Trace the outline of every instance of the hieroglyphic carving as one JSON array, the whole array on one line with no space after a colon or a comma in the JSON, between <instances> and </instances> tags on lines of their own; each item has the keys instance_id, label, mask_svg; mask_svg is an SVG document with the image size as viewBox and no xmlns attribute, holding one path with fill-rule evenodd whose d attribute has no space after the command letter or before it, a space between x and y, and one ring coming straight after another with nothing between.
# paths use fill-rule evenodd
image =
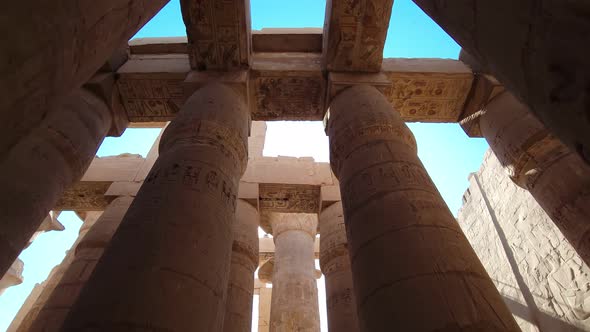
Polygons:
<instances>
[{"instance_id":1,"label":"hieroglyphic carving","mask_svg":"<svg viewBox=\"0 0 590 332\"><path fill-rule=\"evenodd\" d=\"M105 209L115 197L111 196L105 196L106 192L112 183L111 181L80 181L69 187L63 194L53 209L58 210L92 211L101 211Z\"/></svg>"},{"instance_id":2,"label":"hieroglyphic carving","mask_svg":"<svg viewBox=\"0 0 590 332\"><path fill-rule=\"evenodd\" d=\"M253 120L261 121L278 120L321 120L323 116L324 86L325 88L324 80L316 75L311 76L305 73L298 73L289 72L285 73L276 73L254 78L251 90L252 112L252 116Z\"/></svg>"},{"instance_id":3,"label":"hieroglyphic carving","mask_svg":"<svg viewBox=\"0 0 590 332\"><path fill-rule=\"evenodd\" d=\"M390 19L393 0L332 0L327 2L325 26L324 31L324 51L326 68L331 71L347 71L376 72L380 70L383 56L383 49Z\"/></svg>"},{"instance_id":4,"label":"hieroglyphic carving","mask_svg":"<svg viewBox=\"0 0 590 332\"><path fill-rule=\"evenodd\" d=\"M249 66L250 27L249 0L181 0L181 6L184 22L186 26L191 67L198 70L224 69L226 70Z\"/></svg>"},{"instance_id":5,"label":"hieroglyphic carving","mask_svg":"<svg viewBox=\"0 0 590 332\"><path fill-rule=\"evenodd\" d=\"M317 213L319 209L320 187L312 185L273 184L266 184L260 183L260 209L272 212L295 213Z\"/></svg>"},{"instance_id":6,"label":"hieroglyphic carving","mask_svg":"<svg viewBox=\"0 0 590 332\"><path fill-rule=\"evenodd\" d=\"M165 78L155 78L152 75L142 78L135 75L131 77L122 76L118 81L118 85L123 103L126 109L128 117L130 122L146 122L169 121L175 116L184 102L184 96L182 84L185 76L175 78L171 77Z\"/></svg>"},{"instance_id":7,"label":"hieroglyphic carving","mask_svg":"<svg viewBox=\"0 0 590 332\"><path fill-rule=\"evenodd\" d=\"M387 98L394 107L402 116L406 121L427 122L456 122L461 112L464 103L471 86L472 80L472 75L468 74L459 75L455 74L437 73L399 73L391 72L386 74L391 82L390 88L385 93Z\"/></svg>"}]
</instances>

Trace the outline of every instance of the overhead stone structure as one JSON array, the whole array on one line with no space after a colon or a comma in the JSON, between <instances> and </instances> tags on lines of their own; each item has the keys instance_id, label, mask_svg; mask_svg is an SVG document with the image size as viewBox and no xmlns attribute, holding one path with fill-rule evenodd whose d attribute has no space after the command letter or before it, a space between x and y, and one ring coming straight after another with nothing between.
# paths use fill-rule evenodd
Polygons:
<instances>
[{"instance_id":1,"label":"overhead stone structure","mask_svg":"<svg viewBox=\"0 0 590 332\"><path fill-rule=\"evenodd\" d=\"M404 330L433 331L444 329L468 329L502 331L519 331L518 327L486 272L441 197L418 158L414 137L384 96L375 88L363 84L343 90L331 103L327 131L330 138L330 157L332 168L340 183L358 315L360 331L378 331L394 326Z\"/></svg>"},{"instance_id":2,"label":"overhead stone structure","mask_svg":"<svg viewBox=\"0 0 590 332\"><path fill-rule=\"evenodd\" d=\"M260 296L260 331L320 330L314 259L319 257L326 280L330 331L366 331L399 330L418 331L463 330L517 331L519 327L559 331L586 326L587 312L583 303L588 244L588 215L590 123L586 114L588 47L583 43L590 30L585 14L589 6L575 1L555 3L498 0L494 2L414 0L465 48L459 60L383 58L383 52L393 5L393 0L327 1L324 28L251 30L249 0L180 0L187 37L128 39L169 1L110 0L80 3L69 0L58 3L9 2L3 7L0 28L5 46L0 58L0 86L5 95L0 102L0 184L5 191L0 200L0 273L8 269L50 211L73 210L89 218L105 210L102 226L91 230L43 284L37 286L9 330L76 330L249 331L253 296ZM481 224L472 215L460 222L494 280L505 280L515 291L491 280L417 157L415 140L403 122L459 123L470 137L485 137L517 183L529 191L564 234L548 229L544 244L533 230L514 232L500 220L506 215L528 216L535 206L513 207L507 212L491 203L477 209ZM315 162L313 158L263 157L265 123L252 121L304 120L325 122L330 140L330 163ZM118 136L128 127L166 128L145 158L130 154L92 159L105 136ZM517 252L529 238L540 248L536 257ZM495 247L491 231L476 232L490 218L501 244ZM548 290L560 299L545 305L533 297ZM533 272L524 277L519 265L530 259ZM486 202L488 181L476 187L472 186ZM579 253L561 248L564 235ZM256 238L257 225L275 237ZM515 323L512 313L531 320L529 324ZM502 298L496 287L526 305ZM560 312L548 318L542 315L547 307ZM259 283L253 276L257 261L265 262L258 271ZM530 282L539 276L559 282ZM265 283L273 281L272 299ZM535 260L552 262L541 266Z\"/></svg>"}]
</instances>

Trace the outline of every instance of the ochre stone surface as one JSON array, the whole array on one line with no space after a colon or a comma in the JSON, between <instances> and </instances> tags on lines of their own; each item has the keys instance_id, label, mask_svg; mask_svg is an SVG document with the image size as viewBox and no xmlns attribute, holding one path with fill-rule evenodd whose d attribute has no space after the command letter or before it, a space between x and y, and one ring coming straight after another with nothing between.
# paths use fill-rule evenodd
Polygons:
<instances>
[{"instance_id":1,"label":"ochre stone surface","mask_svg":"<svg viewBox=\"0 0 590 332\"><path fill-rule=\"evenodd\" d=\"M481 117L480 124L481 131L492 149L515 183L530 191L532 195L543 208L586 263L590 264L590 166L552 135L525 105L521 103L509 92L504 92L493 99L487 104L485 114Z\"/></svg>"},{"instance_id":2,"label":"ochre stone surface","mask_svg":"<svg viewBox=\"0 0 590 332\"><path fill-rule=\"evenodd\" d=\"M516 323L493 284L418 158L413 135L384 97L374 88L367 86L354 86L340 93L331 104L327 132L330 138L330 155L332 168L340 182L360 331L389 331L393 326L401 330L422 331L459 330L518 331Z\"/></svg>"},{"instance_id":3,"label":"ochre stone surface","mask_svg":"<svg viewBox=\"0 0 590 332\"><path fill-rule=\"evenodd\" d=\"M5 3L1 10L3 18L0 22L0 38L6 45L3 49L0 64L0 89L3 93L3 97L0 101L0 114L3 120L0 127L0 155L2 159L6 158L5 153L40 124L52 108L61 104L67 95L87 81L105 63L118 47L128 40L168 2L168 0L112 0L83 2L72 0L66 0L58 4L39 1L29 1Z\"/></svg>"},{"instance_id":4,"label":"ochre stone surface","mask_svg":"<svg viewBox=\"0 0 590 332\"><path fill-rule=\"evenodd\" d=\"M230 271L227 292L226 306L223 331L228 332L237 332L250 331L252 323L252 313L254 286L254 273L258 265L259 253L258 227L259 223L259 215L257 209L245 201L238 199L236 213L236 219L233 232L234 238L232 247Z\"/></svg>"},{"instance_id":5,"label":"ochre stone surface","mask_svg":"<svg viewBox=\"0 0 590 332\"><path fill-rule=\"evenodd\" d=\"M161 139L159 156L121 224L65 321L64 330L79 330L93 328L101 330L142 329L173 331L221 331L225 309L224 297L228 282L238 186L238 182L246 167L249 114L243 100L230 88L216 83L197 90L187 101L176 118L166 129Z\"/></svg>"},{"instance_id":6,"label":"ochre stone surface","mask_svg":"<svg viewBox=\"0 0 590 332\"><path fill-rule=\"evenodd\" d=\"M12 286L18 285L23 282L23 275L22 275L24 267L24 262L17 258L0 280L0 295L2 295L6 289Z\"/></svg>"},{"instance_id":7,"label":"ochre stone surface","mask_svg":"<svg viewBox=\"0 0 590 332\"><path fill-rule=\"evenodd\" d=\"M457 220L514 316L523 332L549 331L553 332L590 331L590 306L587 299L590 298L590 270L551 219L528 191L516 185L509 177L501 163L489 149L480 169L470 177L470 185L463 197L464 204L459 211Z\"/></svg>"},{"instance_id":8,"label":"ochre stone surface","mask_svg":"<svg viewBox=\"0 0 590 332\"><path fill-rule=\"evenodd\" d=\"M320 267L325 277L327 317L329 330L334 332L343 331L347 331L354 332L359 330L356 302L354 297L352 275L350 262L347 245L346 232L343 214L342 203L337 202L322 211L319 217L320 239Z\"/></svg>"},{"instance_id":9,"label":"ochre stone surface","mask_svg":"<svg viewBox=\"0 0 590 332\"><path fill-rule=\"evenodd\" d=\"M4 220L0 223L0 276L4 273L20 253L48 213L54 206L66 188L81 178L93 159L97 150L111 126L111 112L105 103L93 94L80 88L66 98L63 104L49 112L41 124L27 136L11 147L5 156L0 159L0 172L5 175L0 178L0 185L8 194L0 196L0 214Z\"/></svg>"},{"instance_id":10,"label":"ochre stone surface","mask_svg":"<svg viewBox=\"0 0 590 332\"><path fill-rule=\"evenodd\" d=\"M18 325L17 331L22 332L27 332L32 330L33 324L48 301L54 290L60 283L64 275L76 257L75 248L85 236L88 232L90 228L94 225L101 215L103 211L95 211L85 213L78 216L84 221L79 231L78 237L72 246L67 252L66 255L60 264L54 267L46 280L41 284L42 288L38 297L27 310L27 311L22 320Z\"/></svg>"},{"instance_id":11,"label":"ochre stone surface","mask_svg":"<svg viewBox=\"0 0 590 332\"><path fill-rule=\"evenodd\" d=\"M269 332L270 326L271 298L272 300L272 288L259 288L259 309L258 328L258 332Z\"/></svg>"},{"instance_id":12,"label":"ochre stone surface","mask_svg":"<svg viewBox=\"0 0 590 332\"><path fill-rule=\"evenodd\" d=\"M275 245L275 256L272 280L273 285L270 321L270 332L286 332L291 331L320 332L320 326L317 287L314 262L314 241L317 230L317 214L272 212L270 217Z\"/></svg>"},{"instance_id":13,"label":"ochre stone surface","mask_svg":"<svg viewBox=\"0 0 590 332\"><path fill-rule=\"evenodd\" d=\"M117 198L109 205L98 219L86 232L73 251L74 256L69 264L64 267L63 276L49 296L30 329L23 331L55 332L59 331L70 309L77 299L82 289L88 280L107 246L122 220L134 198L127 196Z\"/></svg>"},{"instance_id":14,"label":"ochre stone surface","mask_svg":"<svg viewBox=\"0 0 590 332\"><path fill-rule=\"evenodd\" d=\"M413 0L421 8L484 67L489 69L491 73L522 101L531 108L532 112L561 140L573 151L581 155L590 164L590 118L588 114L588 88L590 73L590 64L587 60L590 56L590 47L586 44L590 30L590 22L586 14L590 9L590 4L583 0L544 2L525 0L504 0L484 2L476 0L455 1Z\"/></svg>"}]
</instances>

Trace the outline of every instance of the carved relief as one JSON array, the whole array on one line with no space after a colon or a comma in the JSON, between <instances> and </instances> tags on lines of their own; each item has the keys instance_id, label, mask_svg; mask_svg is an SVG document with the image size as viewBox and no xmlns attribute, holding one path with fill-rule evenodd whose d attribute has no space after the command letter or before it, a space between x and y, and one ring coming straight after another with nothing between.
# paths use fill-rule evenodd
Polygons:
<instances>
[{"instance_id":1,"label":"carved relief","mask_svg":"<svg viewBox=\"0 0 590 332\"><path fill-rule=\"evenodd\" d=\"M222 0L218 1L210 0L199 1L187 0L181 0L181 7L185 24L187 28L188 45L191 67L199 70L222 69L233 69L248 65L250 24L248 15L249 5L248 1L240 0Z\"/></svg>"},{"instance_id":2,"label":"carved relief","mask_svg":"<svg viewBox=\"0 0 590 332\"><path fill-rule=\"evenodd\" d=\"M258 77L255 78L251 84L251 89L252 115L253 120L259 121L272 120L322 120L324 111L324 97L325 85L324 80L319 73L304 73L280 72L278 73L258 73Z\"/></svg>"},{"instance_id":3,"label":"carved relief","mask_svg":"<svg viewBox=\"0 0 590 332\"><path fill-rule=\"evenodd\" d=\"M105 209L115 197L113 196L105 196L105 193L113 182L107 181L85 181L83 182L78 182L68 188L63 194L56 204L53 210L95 211L101 211Z\"/></svg>"},{"instance_id":4,"label":"carved relief","mask_svg":"<svg viewBox=\"0 0 590 332\"><path fill-rule=\"evenodd\" d=\"M399 111L405 121L434 122L457 122L461 113L466 97L470 90L472 82L472 75L431 74L425 73L394 73L386 73L392 85L384 92L387 98L397 111Z\"/></svg>"},{"instance_id":5,"label":"carved relief","mask_svg":"<svg viewBox=\"0 0 590 332\"><path fill-rule=\"evenodd\" d=\"M128 117L130 122L146 122L169 121L175 116L184 102L184 98L182 85L183 79L143 79L122 77L117 81L123 104L126 109Z\"/></svg>"},{"instance_id":6,"label":"carved relief","mask_svg":"<svg viewBox=\"0 0 590 332\"><path fill-rule=\"evenodd\" d=\"M364 71L375 72L380 70L384 44L389 22L393 1L387 0L370 1L366 0L347 0L341 1L333 0L330 8L326 9L331 11L327 34L328 38L327 43L324 47L326 54L326 64L328 70L341 71Z\"/></svg>"},{"instance_id":7,"label":"carved relief","mask_svg":"<svg viewBox=\"0 0 590 332\"><path fill-rule=\"evenodd\" d=\"M317 213L319 210L320 190L320 186L306 185L276 184L260 184L260 211L292 213Z\"/></svg>"}]
</instances>

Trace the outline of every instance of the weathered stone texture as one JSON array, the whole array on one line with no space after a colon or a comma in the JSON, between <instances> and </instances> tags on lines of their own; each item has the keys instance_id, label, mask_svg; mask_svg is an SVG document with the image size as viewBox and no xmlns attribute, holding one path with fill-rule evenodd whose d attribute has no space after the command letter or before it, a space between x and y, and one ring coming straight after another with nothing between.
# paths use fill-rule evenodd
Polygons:
<instances>
[{"instance_id":1,"label":"weathered stone texture","mask_svg":"<svg viewBox=\"0 0 590 332\"><path fill-rule=\"evenodd\" d=\"M485 67L502 83L521 100L530 107L536 116L561 140L572 150L579 154L590 164L590 121L588 110L588 88L590 80L590 49L587 42L590 31L590 21L587 14L590 10L590 4L585 0L540 2L527 0L504 0L483 2L476 0L448 1L422 0L413 0L422 9Z\"/></svg>"},{"instance_id":2,"label":"weathered stone texture","mask_svg":"<svg viewBox=\"0 0 590 332\"><path fill-rule=\"evenodd\" d=\"M246 168L249 115L244 101L230 88L216 83L200 89L189 98L178 115L165 130L160 141L158 158L143 184L129 210L64 323L64 330L94 328L106 330L151 328L172 331L221 331L225 311L224 296L228 281L239 179Z\"/></svg>"},{"instance_id":3,"label":"weathered stone texture","mask_svg":"<svg viewBox=\"0 0 590 332\"><path fill-rule=\"evenodd\" d=\"M106 104L94 94L83 89L78 89L69 95L61 106L50 111L39 127L32 131L9 150L4 157L0 159L0 185L7 194L0 196L0 214L3 219L0 229L0 275L2 275L14 261L51 209L64 210L54 206L66 188L80 179L92 161L97 150L111 126L112 118L111 112Z\"/></svg>"},{"instance_id":4,"label":"weathered stone texture","mask_svg":"<svg viewBox=\"0 0 590 332\"><path fill-rule=\"evenodd\" d=\"M475 176L470 177L470 186L464 196L464 204L459 212L458 221L523 331L590 331L590 308L587 301L590 296L590 269L580 258L548 216L527 191L515 185L507 175L497 158L489 151L484 158L482 166ZM490 204L488 209L483 194Z\"/></svg>"},{"instance_id":5,"label":"weathered stone texture","mask_svg":"<svg viewBox=\"0 0 590 332\"><path fill-rule=\"evenodd\" d=\"M332 101L327 129L330 140L330 157L332 168L340 183L360 331L385 331L394 326L399 329L415 331L462 330L518 331L518 327L487 274L417 156L415 139L399 115L378 90L369 86L354 86L343 91Z\"/></svg>"},{"instance_id":6,"label":"weathered stone texture","mask_svg":"<svg viewBox=\"0 0 590 332\"><path fill-rule=\"evenodd\" d=\"M2 295L6 289L12 286L20 284L23 282L23 277L22 273L24 268L24 262L17 258L4 275L0 279L0 295Z\"/></svg>"}]
</instances>

